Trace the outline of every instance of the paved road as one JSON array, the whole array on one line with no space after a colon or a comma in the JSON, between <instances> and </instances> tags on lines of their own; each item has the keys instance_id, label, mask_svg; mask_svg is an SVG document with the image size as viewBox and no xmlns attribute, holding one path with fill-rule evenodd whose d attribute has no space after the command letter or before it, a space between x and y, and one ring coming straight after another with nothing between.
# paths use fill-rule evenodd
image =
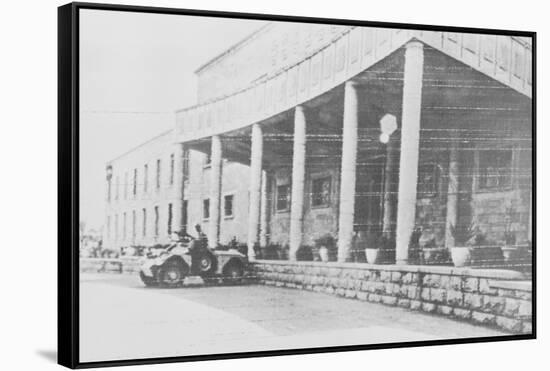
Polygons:
<instances>
[{"instance_id":1,"label":"paved road","mask_svg":"<svg viewBox=\"0 0 550 371\"><path fill-rule=\"evenodd\" d=\"M137 276L119 275L81 274L80 317L80 361L114 360L128 358L142 358L310 347L380 343L503 335L501 332L448 319L398 308L305 291L256 285L238 286L217 286L171 289L144 288Z\"/></svg>"}]
</instances>

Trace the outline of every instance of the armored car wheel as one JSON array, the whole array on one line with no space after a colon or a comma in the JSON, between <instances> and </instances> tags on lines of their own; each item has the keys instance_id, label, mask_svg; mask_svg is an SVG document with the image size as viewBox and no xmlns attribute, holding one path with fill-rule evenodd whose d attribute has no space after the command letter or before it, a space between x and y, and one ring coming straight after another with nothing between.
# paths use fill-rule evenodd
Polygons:
<instances>
[{"instance_id":1,"label":"armored car wheel","mask_svg":"<svg viewBox=\"0 0 550 371\"><path fill-rule=\"evenodd\" d=\"M168 262L160 268L159 275L159 280L162 285L168 287L176 287L181 285L184 277L184 273L183 269L179 263L173 262Z\"/></svg>"},{"instance_id":2,"label":"armored car wheel","mask_svg":"<svg viewBox=\"0 0 550 371\"><path fill-rule=\"evenodd\" d=\"M140 278L145 285L145 286L149 287L153 287L158 285L158 283L153 277L149 277L147 276L142 272L140 272Z\"/></svg>"}]
</instances>

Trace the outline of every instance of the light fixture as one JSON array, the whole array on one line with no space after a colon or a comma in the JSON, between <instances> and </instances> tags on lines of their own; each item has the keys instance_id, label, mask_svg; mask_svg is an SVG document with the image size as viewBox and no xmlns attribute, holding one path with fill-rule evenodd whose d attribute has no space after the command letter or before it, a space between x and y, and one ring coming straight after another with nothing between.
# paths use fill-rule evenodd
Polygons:
<instances>
[{"instance_id":1,"label":"light fixture","mask_svg":"<svg viewBox=\"0 0 550 371\"><path fill-rule=\"evenodd\" d=\"M384 143L388 143L391 135L396 129L397 131L397 120L395 116L391 114L385 114L380 120L380 127L381 133L379 138L380 142Z\"/></svg>"}]
</instances>

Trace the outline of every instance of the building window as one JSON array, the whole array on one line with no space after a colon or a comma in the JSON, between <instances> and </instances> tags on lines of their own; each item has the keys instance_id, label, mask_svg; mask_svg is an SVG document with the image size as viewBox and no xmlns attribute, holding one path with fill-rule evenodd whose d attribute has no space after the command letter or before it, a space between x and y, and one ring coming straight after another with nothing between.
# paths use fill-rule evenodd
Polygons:
<instances>
[{"instance_id":1,"label":"building window","mask_svg":"<svg viewBox=\"0 0 550 371\"><path fill-rule=\"evenodd\" d=\"M136 234L136 212L134 209L132 212L132 240L135 244Z\"/></svg>"},{"instance_id":2,"label":"building window","mask_svg":"<svg viewBox=\"0 0 550 371\"><path fill-rule=\"evenodd\" d=\"M206 168L210 167L211 165L211 154L210 152L206 154L205 155L203 161L203 167Z\"/></svg>"},{"instance_id":3,"label":"building window","mask_svg":"<svg viewBox=\"0 0 550 371\"><path fill-rule=\"evenodd\" d=\"M189 150L184 150L183 155L183 165L182 163L183 169L183 174L184 180L188 178L189 174Z\"/></svg>"},{"instance_id":4,"label":"building window","mask_svg":"<svg viewBox=\"0 0 550 371\"><path fill-rule=\"evenodd\" d=\"M158 189L160 188L161 178L161 160L159 159L157 159L156 166L156 188Z\"/></svg>"},{"instance_id":5,"label":"building window","mask_svg":"<svg viewBox=\"0 0 550 371\"><path fill-rule=\"evenodd\" d=\"M234 202L234 195L225 195L224 198L224 217L228 218L233 217L233 212L234 212L233 208Z\"/></svg>"},{"instance_id":6,"label":"building window","mask_svg":"<svg viewBox=\"0 0 550 371\"><path fill-rule=\"evenodd\" d=\"M183 231L187 232L188 216L188 201L184 199L182 209L181 223Z\"/></svg>"},{"instance_id":7,"label":"building window","mask_svg":"<svg viewBox=\"0 0 550 371\"><path fill-rule=\"evenodd\" d=\"M175 158L174 154L171 154L170 157L170 185L173 185L174 181L174 174L175 162Z\"/></svg>"},{"instance_id":8,"label":"building window","mask_svg":"<svg viewBox=\"0 0 550 371\"><path fill-rule=\"evenodd\" d=\"M209 199L204 199L203 202L203 219L208 220L210 216L210 206Z\"/></svg>"},{"instance_id":9,"label":"building window","mask_svg":"<svg viewBox=\"0 0 550 371\"><path fill-rule=\"evenodd\" d=\"M144 167L143 184L143 189L144 193L146 193L148 189L148 164L145 164Z\"/></svg>"},{"instance_id":10,"label":"building window","mask_svg":"<svg viewBox=\"0 0 550 371\"><path fill-rule=\"evenodd\" d=\"M124 179L124 199L126 200L128 196L128 172L125 172Z\"/></svg>"},{"instance_id":11,"label":"building window","mask_svg":"<svg viewBox=\"0 0 550 371\"><path fill-rule=\"evenodd\" d=\"M122 237L123 241L126 241L127 233L127 214L125 211L123 214L123 232Z\"/></svg>"},{"instance_id":12,"label":"building window","mask_svg":"<svg viewBox=\"0 0 550 371\"><path fill-rule=\"evenodd\" d=\"M479 189L497 189L509 187L511 183L512 154L512 150L493 150L489 151L480 151L479 156Z\"/></svg>"},{"instance_id":13,"label":"building window","mask_svg":"<svg viewBox=\"0 0 550 371\"><path fill-rule=\"evenodd\" d=\"M326 207L330 206L331 198L331 182L332 180L330 176L327 177L319 178L312 180L312 188L311 192L312 196L312 207Z\"/></svg>"},{"instance_id":14,"label":"building window","mask_svg":"<svg viewBox=\"0 0 550 371\"><path fill-rule=\"evenodd\" d=\"M142 210L142 236L145 237L146 237L147 233L147 211L144 207Z\"/></svg>"},{"instance_id":15,"label":"building window","mask_svg":"<svg viewBox=\"0 0 550 371\"><path fill-rule=\"evenodd\" d=\"M278 185L277 188L276 209L278 211L288 211L290 207L290 185L286 184L287 185Z\"/></svg>"},{"instance_id":16,"label":"building window","mask_svg":"<svg viewBox=\"0 0 550 371\"><path fill-rule=\"evenodd\" d=\"M170 203L168 205L168 212L167 229L167 233L169 236L172 232L172 228L173 212L173 205L174 204Z\"/></svg>"},{"instance_id":17,"label":"building window","mask_svg":"<svg viewBox=\"0 0 550 371\"><path fill-rule=\"evenodd\" d=\"M428 163L424 164L420 164L418 171L418 178L417 193L420 198L428 197L432 197L437 195L439 191L439 186L441 174L440 168L437 163Z\"/></svg>"},{"instance_id":18,"label":"building window","mask_svg":"<svg viewBox=\"0 0 550 371\"><path fill-rule=\"evenodd\" d=\"M137 169L134 169L133 178L133 196L135 197L137 194L137 181L138 173Z\"/></svg>"},{"instance_id":19,"label":"building window","mask_svg":"<svg viewBox=\"0 0 550 371\"><path fill-rule=\"evenodd\" d=\"M118 241L119 235L119 215L117 214L116 213L115 218L114 230L115 232L115 241Z\"/></svg>"},{"instance_id":20,"label":"building window","mask_svg":"<svg viewBox=\"0 0 550 371\"><path fill-rule=\"evenodd\" d=\"M115 199L118 200L119 200L119 192L120 194L119 189L120 181L119 176L116 177L116 181L115 188L116 186L115 193Z\"/></svg>"},{"instance_id":21,"label":"building window","mask_svg":"<svg viewBox=\"0 0 550 371\"><path fill-rule=\"evenodd\" d=\"M158 237L159 233L159 208L160 207L156 206L154 208L154 233L155 237Z\"/></svg>"}]
</instances>

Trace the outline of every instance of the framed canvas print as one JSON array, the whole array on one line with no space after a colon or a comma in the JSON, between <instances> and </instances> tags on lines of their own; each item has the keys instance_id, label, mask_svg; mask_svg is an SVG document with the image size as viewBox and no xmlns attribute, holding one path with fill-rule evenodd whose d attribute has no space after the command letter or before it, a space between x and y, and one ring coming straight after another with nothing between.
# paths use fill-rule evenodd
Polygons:
<instances>
[{"instance_id":1,"label":"framed canvas print","mask_svg":"<svg viewBox=\"0 0 550 371\"><path fill-rule=\"evenodd\" d=\"M72 368L214 359L535 338L535 77L535 32L388 23L83 3L71 3L59 8L59 363Z\"/></svg>"}]
</instances>

